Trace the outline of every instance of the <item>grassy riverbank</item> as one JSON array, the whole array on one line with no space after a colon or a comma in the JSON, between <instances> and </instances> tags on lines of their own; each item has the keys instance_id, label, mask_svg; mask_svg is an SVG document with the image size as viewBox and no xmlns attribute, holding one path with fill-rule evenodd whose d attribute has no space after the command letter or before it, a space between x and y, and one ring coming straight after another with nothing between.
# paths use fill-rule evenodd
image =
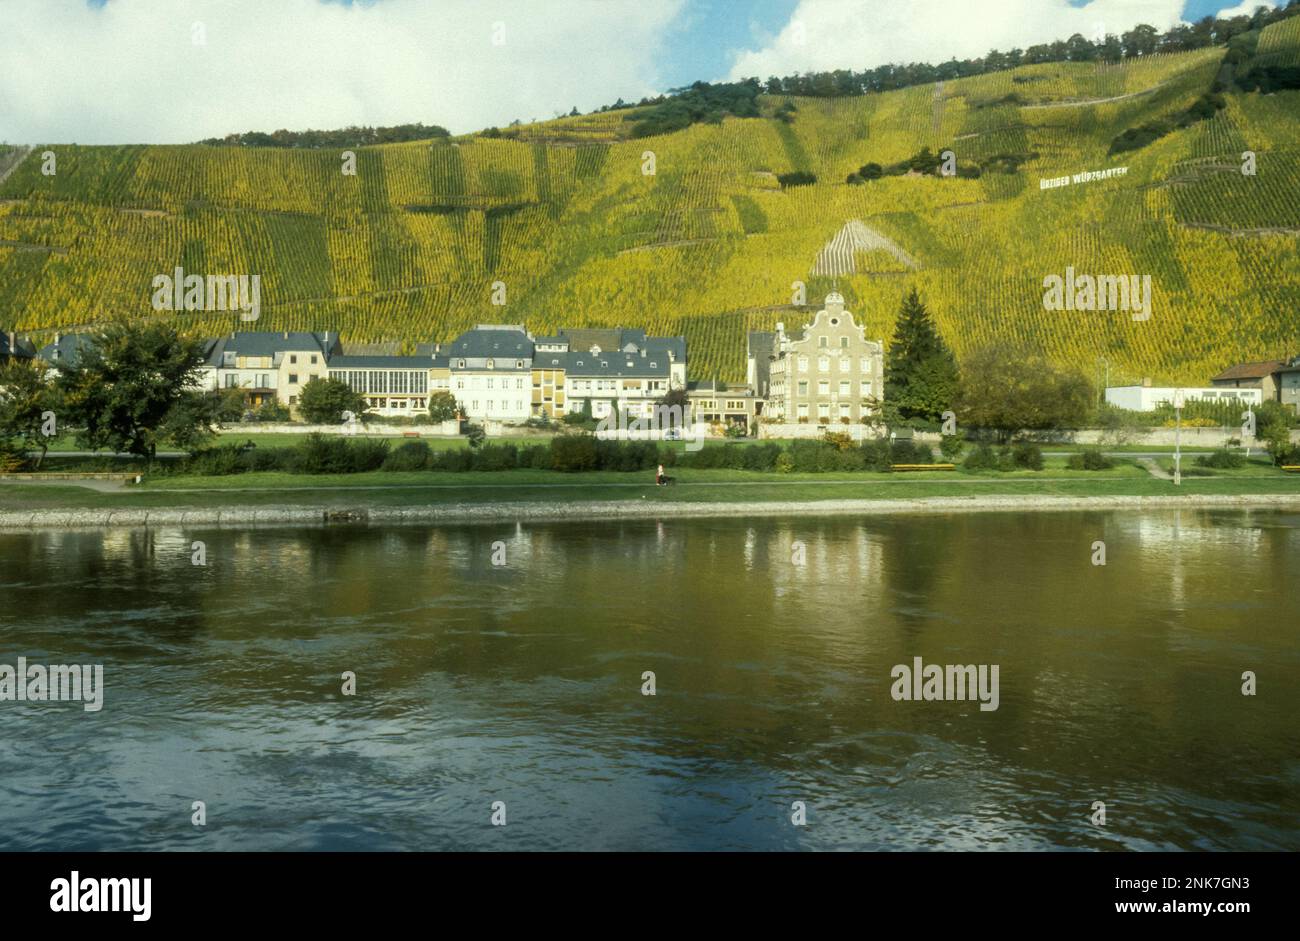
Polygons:
<instances>
[{"instance_id":1,"label":"grassy riverbank","mask_svg":"<svg viewBox=\"0 0 1300 941\"><path fill-rule=\"evenodd\" d=\"M377 472L341 475L300 475L277 472L250 473L226 477L164 477L112 492L65 483L0 483L0 511L103 509L260 507L279 506L341 508L400 507L453 504L541 502L568 505L633 500L661 503L753 503L840 500L912 500L929 497L1040 497L1185 496L1208 495L1300 495L1300 476L1274 472L1184 478L1180 488L1128 463L1106 472L1067 471L1054 459L1043 472L984 473L942 472L917 473L781 474L725 470L678 470L676 485L659 489L647 473L596 472L580 474L527 470L457 473L427 472Z\"/></svg>"}]
</instances>

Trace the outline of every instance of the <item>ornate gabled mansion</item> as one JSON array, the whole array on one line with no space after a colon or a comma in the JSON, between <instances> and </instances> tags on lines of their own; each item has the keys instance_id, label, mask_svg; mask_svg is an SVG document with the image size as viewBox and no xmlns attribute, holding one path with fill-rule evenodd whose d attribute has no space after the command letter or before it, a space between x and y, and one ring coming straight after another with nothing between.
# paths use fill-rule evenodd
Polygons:
<instances>
[{"instance_id":1,"label":"ornate gabled mansion","mask_svg":"<svg viewBox=\"0 0 1300 941\"><path fill-rule=\"evenodd\" d=\"M779 422L825 425L859 423L878 412L883 392L883 341L867 340L864 327L857 324L838 293L830 293L810 324L787 334L783 323L777 323L775 332L750 340L751 357L767 355L767 367L751 362L751 381L766 379L768 404L763 414Z\"/></svg>"}]
</instances>

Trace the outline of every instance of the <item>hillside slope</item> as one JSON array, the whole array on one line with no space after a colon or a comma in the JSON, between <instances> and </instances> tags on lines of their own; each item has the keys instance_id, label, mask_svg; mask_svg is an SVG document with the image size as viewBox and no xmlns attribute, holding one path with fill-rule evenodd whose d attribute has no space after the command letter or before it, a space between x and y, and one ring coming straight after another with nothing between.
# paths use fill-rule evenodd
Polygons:
<instances>
[{"instance_id":1,"label":"hillside slope","mask_svg":"<svg viewBox=\"0 0 1300 941\"><path fill-rule=\"evenodd\" d=\"M733 119L648 139L628 140L621 112L568 118L517 129L517 139L464 138L363 148L357 152L357 176L343 176L339 152L184 146L81 147L37 145L0 186L0 326L49 330L97 322L116 312L150 315L150 279L179 265L190 273L261 273L263 311L257 329L333 329L357 340L447 338L478 321L523 322L540 334L560 325L632 325L689 338L694 377L743 378L746 329L803 322L791 302L793 281L807 282L810 304L837 282L873 338L889 338L902 292L915 283L959 356L982 344L1020 339L1093 374L1104 355L1115 379L1200 383L1231 362L1300 353L1300 92L1233 94L1218 115L1131 153L1108 157L1109 143L1121 130L1186 109L1210 85L1224 50L1213 48L1116 64L1052 63L877 95L840 99L796 99L795 120ZM1152 275L1155 312L1139 323L1123 312L1047 311L1042 304L1044 276L1077 272ZM965 180L902 176L849 186L844 179L863 164L904 161L923 147L955 150L960 166L1002 154L1034 155L1015 172ZM1300 63L1300 17L1266 28L1259 49L1280 62ZM1042 191L1038 179L1126 165L1125 176ZM216 333L238 328L236 315L186 313L195 330ZM781 190L775 176L797 169L817 174L818 183ZM42 175L40 154L50 148L58 156L55 176ZM1258 154L1257 176L1239 172L1245 150ZM496 280L506 284L506 306L491 303ZM642 174L646 151L653 151L656 174ZM763 99L768 115L786 99Z\"/></svg>"}]
</instances>

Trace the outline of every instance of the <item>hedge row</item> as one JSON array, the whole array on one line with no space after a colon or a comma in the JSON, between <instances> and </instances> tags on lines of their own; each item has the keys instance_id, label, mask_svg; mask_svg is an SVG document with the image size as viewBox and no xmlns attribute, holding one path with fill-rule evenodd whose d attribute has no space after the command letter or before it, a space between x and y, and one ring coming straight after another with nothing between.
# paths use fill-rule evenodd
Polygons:
<instances>
[{"instance_id":1,"label":"hedge row","mask_svg":"<svg viewBox=\"0 0 1300 941\"><path fill-rule=\"evenodd\" d=\"M933 464L933 454L927 446L907 442L869 441L857 444L840 435L834 440L797 440L786 449L775 443L745 445L729 444L705 447L697 451L682 451L676 446L651 442L603 441L589 435L561 435L547 443L520 447L512 444L486 444L477 448L432 449L426 441L408 441L393 447L384 440L310 434L292 448L258 448L254 446L226 445L201 451L186 459L157 469L159 473L217 476L256 471L279 471L304 474L334 474L373 471L496 471L520 468L569 472L654 470L655 466L811 473L869 470L887 472L892 464Z\"/></svg>"}]
</instances>

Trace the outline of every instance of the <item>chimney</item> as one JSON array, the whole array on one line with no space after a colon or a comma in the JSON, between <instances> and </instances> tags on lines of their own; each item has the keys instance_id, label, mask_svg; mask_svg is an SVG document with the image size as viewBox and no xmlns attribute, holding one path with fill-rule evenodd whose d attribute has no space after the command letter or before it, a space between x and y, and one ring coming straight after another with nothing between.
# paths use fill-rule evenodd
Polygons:
<instances>
[{"instance_id":1,"label":"chimney","mask_svg":"<svg viewBox=\"0 0 1300 941\"><path fill-rule=\"evenodd\" d=\"M283 335L285 340L289 340L289 332L285 331Z\"/></svg>"},{"instance_id":2,"label":"chimney","mask_svg":"<svg viewBox=\"0 0 1300 941\"><path fill-rule=\"evenodd\" d=\"M1142 382L1141 381L1142 386L1148 388L1152 386L1152 379L1149 377L1143 377Z\"/></svg>"}]
</instances>

